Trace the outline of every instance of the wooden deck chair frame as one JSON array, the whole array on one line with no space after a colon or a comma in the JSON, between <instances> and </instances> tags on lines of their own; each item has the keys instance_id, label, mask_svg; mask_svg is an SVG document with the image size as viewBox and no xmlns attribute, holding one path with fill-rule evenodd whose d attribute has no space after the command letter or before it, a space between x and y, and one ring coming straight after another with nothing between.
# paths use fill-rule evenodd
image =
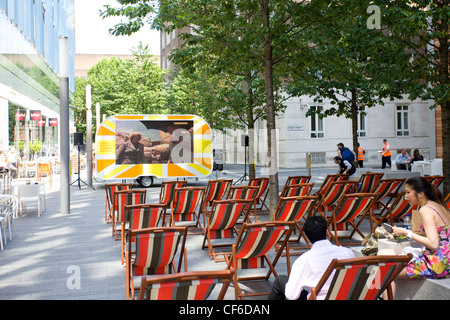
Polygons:
<instances>
[{"instance_id":1,"label":"wooden deck chair frame","mask_svg":"<svg viewBox=\"0 0 450 320\"><path fill-rule=\"evenodd\" d=\"M335 241L336 245L340 245L339 238L344 238L351 239L356 231L364 240L365 236L359 228L365 217L370 214L372 208L377 194L369 193L354 193L352 194L347 194L343 195L336 207L333 209L332 214L327 220L327 224L329 227L329 231L332 239ZM338 225L338 224L346 223L354 228L350 234L351 235L339 236L338 233ZM358 242L345 243L345 245L360 245L362 240ZM360 218L356 224L355 223L356 218Z\"/></svg>"},{"instance_id":2,"label":"wooden deck chair frame","mask_svg":"<svg viewBox=\"0 0 450 320\"><path fill-rule=\"evenodd\" d=\"M257 221L257 216L255 200L259 189L259 187L255 186L231 186L228 191L226 198L227 199L250 199L254 202L252 206L254 210L255 222ZM246 222L250 222L250 220L248 216L247 221L243 221Z\"/></svg>"},{"instance_id":3,"label":"wooden deck chair frame","mask_svg":"<svg viewBox=\"0 0 450 320\"><path fill-rule=\"evenodd\" d=\"M257 178L250 178L248 185L251 186L258 186L259 188L258 192L255 199L255 218L256 216L256 212L261 213L270 213L270 209L265 202L267 197L269 193L269 178L265 177L259 177ZM257 206L258 204L262 205L258 208Z\"/></svg>"},{"instance_id":4,"label":"wooden deck chair frame","mask_svg":"<svg viewBox=\"0 0 450 320\"><path fill-rule=\"evenodd\" d=\"M446 176L436 175L432 176L424 176L425 179L429 182L437 187L439 187L443 182L446 178Z\"/></svg>"},{"instance_id":5,"label":"wooden deck chair frame","mask_svg":"<svg viewBox=\"0 0 450 320\"><path fill-rule=\"evenodd\" d=\"M114 194L114 209L112 213L112 235L115 240L120 240L122 233L121 229L122 227L122 221L128 221L128 220L125 214L125 206L130 205L143 204L146 200L146 190L140 190L133 189L129 190L115 191Z\"/></svg>"},{"instance_id":6,"label":"wooden deck chair frame","mask_svg":"<svg viewBox=\"0 0 450 320\"><path fill-rule=\"evenodd\" d=\"M212 207L213 201L217 200L221 200L225 198L227 194L229 187L232 186L233 179L212 179L214 180L209 180L204 193L202 201L202 205L200 213L203 215L203 222L204 226L206 226L209 213L208 207Z\"/></svg>"},{"instance_id":7,"label":"wooden deck chair frame","mask_svg":"<svg viewBox=\"0 0 450 320\"><path fill-rule=\"evenodd\" d=\"M319 198L319 200L326 191L332 182L348 180L349 175L347 174L330 174L325 177L325 178L318 190L312 195L320 197Z\"/></svg>"},{"instance_id":8,"label":"wooden deck chair frame","mask_svg":"<svg viewBox=\"0 0 450 320\"><path fill-rule=\"evenodd\" d=\"M317 200L317 196L297 196L293 197L280 197L274 216L275 221L296 221L296 229L299 233L297 239L293 239L291 235L290 240L289 238L290 243L294 242L299 243L302 237L306 243L306 247L297 247L289 246L289 249L307 249L311 248L311 244L309 240L306 236L303 231L303 227L304 223L309 217L313 215L314 206ZM298 255L296 253L290 252L290 255ZM288 266L288 274L289 272L290 266ZM277 250L279 250L277 245Z\"/></svg>"},{"instance_id":9,"label":"wooden deck chair frame","mask_svg":"<svg viewBox=\"0 0 450 320\"><path fill-rule=\"evenodd\" d=\"M372 209L370 215L371 220L370 222L371 228L371 232L372 232L385 221L388 221L390 225L394 225L394 220L398 220L404 217L409 214L412 214L413 210L417 208L417 205L411 206L408 200L405 199L405 191L403 191L398 194L396 199L391 204L387 206L386 212L378 220L374 215ZM376 224L373 227L372 223Z\"/></svg>"},{"instance_id":10,"label":"wooden deck chair frame","mask_svg":"<svg viewBox=\"0 0 450 320\"><path fill-rule=\"evenodd\" d=\"M214 201L207 223L202 248L208 248L208 254L211 259L212 256L215 262L225 261L225 258L220 259L216 256L224 256L232 252L215 252L214 248L220 248L229 247L230 249L235 242L234 239L238 232L235 226L237 221L240 216L244 216L244 221L246 221L252 207L253 201L250 199L247 200L243 199L228 199L224 200L218 200ZM215 239L233 239L233 242L223 243L213 243Z\"/></svg>"},{"instance_id":11,"label":"wooden deck chair frame","mask_svg":"<svg viewBox=\"0 0 450 320\"><path fill-rule=\"evenodd\" d=\"M314 209L314 213L318 213L326 219L328 218L327 212L327 208L334 208L339 202L342 197L346 194L357 192L356 191L358 181L345 180L340 181L332 181L326 191L322 195L318 201L316 206Z\"/></svg>"},{"instance_id":12,"label":"wooden deck chair frame","mask_svg":"<svg viewBox=\"0 0 450 320\"><path fill-rule=\"evenodd\" d=\"M223 300L231 282L234 274L234 269L229 270L195 271L150 277L144 276L141 281L139 300L206 300L214 289L217 284L222 284L219 294L215 300Z\"/></svg>"},{"instance_id":13,"label":"wooden deck chair frame","mask_svg":"<svg viewBox=\"0 0 450 320\"><path fill-rule=\"evenodd\" d=\"M300 184L295 184L285 185L282 190L280 196L281 197L286 197L305 196L309 196L311 193L314 186L314 183L298 183Z\"/></svg>"},{"instance_id":14,"label":"wooden deck chair frame","mask_svg":"<svg viewBox=\"0 0 450 320\"><path fill-rule=\"evenodd\" d=\"M243 299L247 296L256 296L267 295L269 292L259 293L244 293L240 287L238 282L246 281L263 280L267 281L272 273L276 277L278 276L275 267L284 249L288 244L289 238L295 227L296 221L272 221L268 222L243 224L235 244L232 247L232 253L226 257L227 269L233 268L235 271L233 279L236 300ZM265 276L238 277L238 269L259 269L264 268L264 261L267 262L269 269ZM284 235L284 240L273 261L271 262L266 253L271 250L279 241ZM290 264L289 251L288 248L286 258L288 267Z\"/></svg>"},{"instance_id":15,"label":"wooden deck chair frame","mask_svg":"<svg viewBox=\"0 0 450 320\"><path fill-rule=\"evenodd\" d=\"M117 191L127 190L132 189L132 184L130 183L106 183L105 186L106 195L105 196L105 221L108 223L112 223L112 212L115 208L113 201L114 197L114 192Z\"/></svg>"},{"instance_id":16,"label":"wooden deck chair frame","mask_svg":"<svg viewBox=\"0 0 450 320\"><path fill-rule=\"evenodd\" d=\"M383 255L337 260L339 259L333 259L321 278L316 287L312 288L309 300L315 300L319 292L330 277L332 278L330 287L325 298L327 300L377 300L387 289L388 300L394 300L393 296L392 283L398 275L405 267L412 258L412 253L406 255Z\"/></svg>"},{"instance_id":17,"label":"wooden deck chair frame","mask_svg":"<svg viewBox=\"0 0 450 320\"><path fill-rule=\"evenodd\" d=\"M358 187L357 192L360 193L371 193L375 187L382 178L384 174L383 172L366 172L361 175L361 176L358 182Z\"/></svg>"},{"instance_id":18,"label":"wooden deck chair frame","mask_svg":"<svg viewBox=\"0 0 450 320\"><path fill-rule=\"evenodd\" d=\"M173 200L171 204L170 216L171 214L170 225L173 226L177 226L177 223L186 225L189 229L193 227L199 231L197 232L188 234L204 234L203 226L200 220L200 212L202 203L203 195L205 191L205 187L186 187L182 188L175 188L174 193Z\"/></svg>"},{"instance_id":19,"label":"wooden deck chair frame","mask_svg":"<svg viewBox=\"0 0 450 320\"><path fill-rule=\"evenodd\" d=\"M125 253L126 259L126 297L128 301L131 293L131 299L135 300L135 289L141 287L134 284L135 276L142 280L142 276L168 274L180 272L183 265L183 257L184 259L184 271L187 272L187 257L185 244L187 236L187 227L157 227L155 228L150 228L134 230L130 230L127 234L128 238L128 245ZM175 263L175 258L179 251L179 257L178 264ZM139 269L133 270L137 264ZM139 251L142 247L142 252Z\"/></svg>"},{"instance_id":20,"label":"wooden deck chair frame","mask_svg":"<svg viewBox=\"0 0 450 320\"><path fill-rule=\"evenodd\" d=\"M371 193L377 194L377 198L375 200L372 215L383 215L388 206L392 200L396 198L401 187L406 179L404 178L394 178L392 179L381 179ZM382 208L379 214L375 213L375 209L378 205ZM387 202L385 203L382 201L387 198Z\"/></svg>"},{"instance_id":21,"label":"wooden deck chair frame","mask_svg":"<svg viewBox=\"0 0 450 320\"><path fill-rule=\"evenodd\" d=\"M129 230L133 230L144 229L148 228L157 227L160 222L164 227L164 217L166 209L166 205L162 204L148 204L127 205L124 206L126 220L122 221L121 233L122 247L122 265L125 261L125 250L127 243L128 238L126 234Z\"/></svg>"}]
</instances>

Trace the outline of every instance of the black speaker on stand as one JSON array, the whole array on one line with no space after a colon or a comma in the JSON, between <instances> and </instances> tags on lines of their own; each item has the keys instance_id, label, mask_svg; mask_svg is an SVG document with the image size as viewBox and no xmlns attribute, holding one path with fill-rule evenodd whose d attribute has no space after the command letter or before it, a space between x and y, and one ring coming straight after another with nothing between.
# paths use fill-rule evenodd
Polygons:
<instances>
[{"instance_id":1,"label":"black speaker on stand","mask_svg":"<svg viewBox=\"0 0 450 320\"><path fill-rule=\"evenodd\" d=\"M80 164L80 155L81 147L84 145L83 140L84 140L83 133L79 132L75 132L77 133L74 133L74 145L77 146L78 152L78 178L69 185L71 186L77 182L78 184L78 188L81 189L81 183L82 183L87 186L94 190L96 190L94 188L90 186L80 178L80 173L81 169Z\"/></svg>"},{"instance_id":2,"label":"black speaker on stand","mask_svg":"<svg viewBox=\"0 0 450 320\"><path fill-rule=\"evenodd\" d=\"M246 181L248 176L247 171L247 151L249 144L249 136L247 135L243 135L242 138L242 142L241 142L244 147L244 154L245 160L244 171L244 175L240 178L233 184L235 184L241 181L241 182Z\"/></svg>"}]
</instances>

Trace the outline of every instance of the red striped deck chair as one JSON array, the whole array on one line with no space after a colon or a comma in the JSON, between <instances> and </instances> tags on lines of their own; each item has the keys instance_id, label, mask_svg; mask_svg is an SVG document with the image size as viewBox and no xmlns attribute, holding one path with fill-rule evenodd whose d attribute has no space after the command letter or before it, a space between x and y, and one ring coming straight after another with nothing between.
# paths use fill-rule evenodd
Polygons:
<instances>
[{"instance_id":1,"label":"red striped deck chair","mask_svg":"<svg viewBox=\"0 0 450 320\"><path fill-rule=\"evenodd\" d=\"M187 187L187 181L181 180L179 181L163 181L161 184L161 188L159 198L159 203L165 204L166 206L166 212L171 210L171 205L172 203L175 190L175 188L182 188Z\"/></svg>"},{"instance_id":2,"label":"red striped deck chair","mask_svg":"<svg viewBox=\"0 0 450 320\"><path fill-rule=\"evenodd\" d=\"M386 255L365 257L360 257L349 259L333 259L315 288L312 288L309 300L316 300L317 295L325 284L331 282L325 298L327 300L377 300L387 289L388 300L393 300L392 283L398 275L405 267L412 258L412 253L406 255L394 255L390 256Z\"/></svg>"},{"instance_id":3,"label":"red striped deck chair","mask_svg":"<svg viewBox=\"0 0 450 320\"><path fill-rule=\"evenodd\" d=\"M211 207L214 200L222 200L226 195L230 186L232 185L233 179L219 179L215 180L209 180L205 191L203 197L202 201L201 214L203 214L203 221L206 227L207 217L209 214L208 207Z\"/></svg>"},{"instance_id":4,"label":"red striped deck chair","mask_svg":"<svg viewBox=\"0 0 450 320\"><path fill-rule=\"evenodd\" d=\"M140 288L140 281L143 276L168 274L181 272L183 257L185 258L185 271L187 271L187 265L185 248L185 244L187 233L187 227L158 227L154 228L131 230L127 233L128 239L128 246L126 252L126 278L127 300L130 294L134 300L135 288ZM175 259L179 250L179 258L178 263L176 266Z\"/></svg>"},{"instance_id":5,"label":"red striped deck chair","mask_svg":"<svg viewBox=\"0 0 450 320\"><path fill-rule=\"evenodd\" d=\"M204 231L202 225L200 221L199 215L201 204L202 199L205 188L201 187L186 187L184 188L175 188L173 200L171 206L171 225L176 226L183 225L181 226L193 227L200 231L202 235Z\"/></svg>"},{"instance_id":6,"label":"red striped deck chair","mask_svg":"<svg viewBox=\"0 0 450 320\"><path fill-rule=\"evenodd\" d=\"M433 176L424 176L425 179L432 184L433 184L437 187L439 187L445 179L446 177L444 176L437 175Z\"/></svg>"},{"instance_id":7,"label":"red striped deck chair","mask_svg":"<svg viewBox=\"0 0 450 320\"><path fill-rule=\"evenodd\" d=\"M227 266L227 270L233 268L235 272L233 279L235 290L235 299L243 299L247 296L255 296L266 295L269 293L244 293L240 287L238 282L247 281L251 281L260 279L267 281L272 273L276 278L277 274L275 267L284 249L288 244L289 237L295 227L296 221L270 221L272 222L254 223L250 224L244 223L241 229L235 244L232 247L232 255L226 256ZM243 277L237 275L239 269L266 269L265 262L267 262L269 269L266 275ZM284 240L273 261L271 262L266 254L273 249L284 235ZM286 255L287 265L290 265L289 254ZM287 254L290 251L286 250Z\"/></svg>"},{"instance_id":8,"label":"red striped deck chair","mask_svg":"<svg viewBox=\"0 0 450 320\"><path fill-rule=\"evenodd\" d=\"M114 192L117 191L128 190L132 189L132 184L130 183L112 183L108 184L105 184L105 189L106 193L105 198L105 220L108 224L112 222L112 212L116 206L113 202L114 196Z\"/></svg>"},{"instance_id":9,"label":"red striped deck chair","mask_svg":"<svg viewBox=\"0 0 450 320\"><path fill-rule=\"evenodd\" d=\"M418 205L410 205L409 201L405 199L405 191L401 191L398 195L396 199L391 203L393 204L388 205L385 213L379 220L374 216L372 210L370 214L371 216L371 228L372 232L385 221L389 221L390 225L394 225L394 221L403 219L407 215L412 214L413 210L417 209ZM372 226L372 222L376 223L374 227Z\"/></svg>"},{"instance_id":10,"label":"red striped deck chair","mask_svg":"<svg viewBox=\"0 0 450 320\"><path fill-rule=\"evenodd\" d=\"M117 205L115 212L113 212L112 226L113 232L113 237L118 241L121 237L122 232L121 229L123 220L125 222L129 221L128 217L125 214L125 205L131 205L144 204L146 201L146 190L124 190L122 191L116 191L114 194L115 198L115 202Z\"/></svg>"},{"instance_id":11,"label":"red striped deck chair","mask_svg":"<svg viewBox=\"0 0 450 320\"><path fill-rule=\"evenodd\" d=\"M343 180L345 181L335 181L331 182L327 190L323 193L314 210L315 213L319 213L321 215L327 220L327 215L328 209L333 209L337 204L343 196L343 195L355 192L357 185L357 181Z\"/></svg>"},{"instance_id":12,"label":"red striped deck chair","mask_svg":"<svg viewBox=\"0 0 450 320\"><path fill-rule=\"evenodd\" d=\"M268 206L266 205L265 201L269 192L269 178L263 177L263 178L259 177L261 178L250 178L248 186L255 186L259 187L259 189L255 199L255 218L256 216L256 212L262 213L265 212L267 213L271 211L270 210ZM262 205L258 208L256 207L258 204Z\"/></svg>"},{"instance_id":13,"label":"red striped deck chair","mask_svg":"<svg viewBox=\"0 0 450 320\"><path fill-rule=\"evenodd\" d=\"M450 209L450 193L445 197L444 201L447 207Z\"/></svg>"},{"instance_id":14,"label":"red striped deck chair","mask_svg":"<svg viewBox=\"0 0 450 320\"><path fill-rule=\"evenodd\" d=\"M298 184L285 185L281 192L280 197L289 197L304 196L308 196L311 194L314 184L315 183L300 183Z\"/></svg>"},{"instance_id":15,"label":"red striped deck chair","mask_svg":"<svg viewBox=\"0 0 450 320\"><path fill-rule=\"evenodd\" d=\"M310 182L311 176L289 176L286 181L285 183L285 187L286 186L295 184L308 183Z\"/></svg>"},{"instance_id":16,"label":"red striped deck chair","mask_svg":"<svg viewBox=\"0 0 450 320\"><path fill-rule=\"evenodd\" d=\"M275 221L296 221L296 228L299 232L298 238L293 240L291 236L290 241L299 243L302 237L305 241L307 246L300 247L296 245L295 249L309 249L311 245L310 241L309 241L303 231L303 225L306 220L309 216L313 214L313 211L317 197L315 196L298 196L294 197L280 197L274 216ZM291 250L295 247L290 246Z\"/></svg>"},{"instance_id":17,"label":"red striped deck chair","mask_svg":"<svg viewBox=\"0 0 450 320\"><path fill-rule=\"evenodd\" d=\"M356 232L364 239L365 235L361 231L359 227L362 222L371 209L375 200L376 194L368 194L354 193L343 195L343 196L332 213L327 222L328 226L330 226L329 231L332 237L335 241L336 245L340 245L339 239L342 238L351 239ZM344 223L353 227L353 229L349 235L338 235L339 230L338 225ZM358 242L345 243L345 245L360 245L362 240ZM357 218L359 219L357 223L355 223Z\"/></svg>"},{"instance_id":18,"label":"red striped deck chair","mask_svg":"<svg viewBox=\"0 0 450 320\"><path fill-rule=\"evenodd\" d=\"M332 182L349 180L348 179L348 174L329 174L331 175L327 175L319 188L313 195L316 196L320 197L318 198L320 199L326 191Z\"/></svg>"},{"instance_id":19,"label":"red striped deck chair","mask_svg":"<svg viewBox=\"0 0 450 320\"><path fill-rule=\"evenodd\" d=\"M381 179L373 190L372 193L378 194L375 200L373 211L378 208L382 208L381 212L378 213L378 215L382 215L391 201L398 195L398 192L401 187L406 179L404 178L398 178L394 179ZM375 212L371 213L375 215Z\"/></svg>"},{"instance_id":20,"label":"red striped deck chair","mask_svg":"<svg viewBox=\"0 0 450 320\"><path fill-rule=\"evenodd\" d=\"M231 250L231 246L235 243L234 236L237 232L235 225L239 217L244 216L244 222L250 212L253 203L252 200L239 200L230 199L226 200L220 200L214 201L207 224L202 249L207 247L209 256L210 258L212 256L215 262L221 261L225 261L225 258L220 259L216 256L230 254L230 252L216 252L215 248L222 247L220 248L229 247ZM228 240L233 239L232 243ZM223 239L229 239L226 241Z\"/></svg>"},{"instance_id":21,"label":"red striped deck chair","mask_svg":"<svg viewBox=\"0 0 450 320\"><path fill-rule=\"evenodd\" d=\"M121 234L122 244L122 264L124 264L125 254L126 242L128 238L125 233L131 230L135 230L148 228L157 227L160 223L163 224L163 219L166 208L165 204L139 204L135 205L126 205L124 209L125 209L125 216L129 219L126 221L122 221L122 225L121 229L122 235ZM134 241L133 237L130 241Z\"/></svg>"},{"instance_id":22,"label":"red striped deck chair","mask_svg":"<svg viewBox=\"0 0 450 320\"><path fill-rule=\"evenodd\" d=\"M221 270L217 271L196 271L150 277L142 277L139 300L207 300L216 286L222 284L219 294L213 300L223 300L227 290L232 280L234 270Z\"/></svg>"},{"instance_id":23,"label":"red striped deck chair","mask_svg":"<svg viewBox=\"0 0 450 320\"><path fill-rule=\"evenodd\" d=\"M259 188L260 187L254 186L231 186L227 194L226 199L251 199L253 202L253 208L255 208L255 201ZM256 222L256 210L254 210L255 220Z\"/></svg>"},{"instance_id":24,"label":"red striped deck chair","mask_svg":"<svg viewBox=\"0 0 450 320\"><path fill-rule=\"evenodd\" d=\"M358 182L358 188L357 192L360 193L370 193L375 187L382 178L384 174L383 172L379 173L380 172L367 172L362 174Z\"/></svg>"}]
</instances>

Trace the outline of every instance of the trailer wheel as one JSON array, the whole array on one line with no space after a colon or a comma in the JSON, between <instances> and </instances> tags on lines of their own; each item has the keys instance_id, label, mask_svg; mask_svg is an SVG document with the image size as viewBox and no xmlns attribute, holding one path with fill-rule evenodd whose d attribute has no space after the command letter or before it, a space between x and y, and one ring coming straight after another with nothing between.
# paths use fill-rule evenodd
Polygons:
<instances>
[{"instance_id":1,"label":"trailer wheel","mask_svg":"<svg viewBox=\"0 0 450 320\"><path fill-rule=\"evenodd\" d=\"M152 186L153 184L153 177L151 176L142 176L137 179L138 184L142 187L147 188Z\"/></svg>"}]
</instances>

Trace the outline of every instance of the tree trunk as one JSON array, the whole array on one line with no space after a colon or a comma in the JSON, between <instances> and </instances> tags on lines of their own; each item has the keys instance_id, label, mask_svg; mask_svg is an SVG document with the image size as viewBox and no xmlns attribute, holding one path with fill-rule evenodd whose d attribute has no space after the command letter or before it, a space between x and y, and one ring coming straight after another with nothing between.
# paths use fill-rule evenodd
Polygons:
<instances>
[{"instance_id":1,"label":"tree trunk","mask_svg":"<svg viewBox=\"0 0 450 320\"><path fill-rule=\"evenodd\" d=\"M254 142L254 126L255 122L253 118L253 111L251 101L249 101L247 107L247 123L249 143L248 148L248 166L249 178L254 178L256 177L255 168L255 156L254 149L255 151ZM248 98L251 99L251 96Z\"/></svg>"},{"instance_id":2,"label":"tree trunk","mask_svg":"<svg viewBox=\"0 0 450 320\"><path fill-rule=\"evenodd\" d=\"M353 150L356 156L354 161L355 165L357 164L358 146L358 124L357 126L358 120L358 111L357 98L356 89L352 87L351 91L352 95L351 108L352 131L352 140Z\"/></svg>"},{"instance_id":3,"label":"tree trunk","mask_svg":"<svg viewBox=\"0 0 450 320\"><path fill-rule=\"evenodd\" d=\"M273 80L273 67L272 44L272 36L270 33L269 18L269 1L261 1L261 9L263 24L267 31L264 37L264 76L265 86L267 127L268 148L269 168L269 196L271 217L273 220L273 215L275 212L279 197L278 176L277 142L276 137L276 129L274 105Z\"/></svg>"}]
</instances>

